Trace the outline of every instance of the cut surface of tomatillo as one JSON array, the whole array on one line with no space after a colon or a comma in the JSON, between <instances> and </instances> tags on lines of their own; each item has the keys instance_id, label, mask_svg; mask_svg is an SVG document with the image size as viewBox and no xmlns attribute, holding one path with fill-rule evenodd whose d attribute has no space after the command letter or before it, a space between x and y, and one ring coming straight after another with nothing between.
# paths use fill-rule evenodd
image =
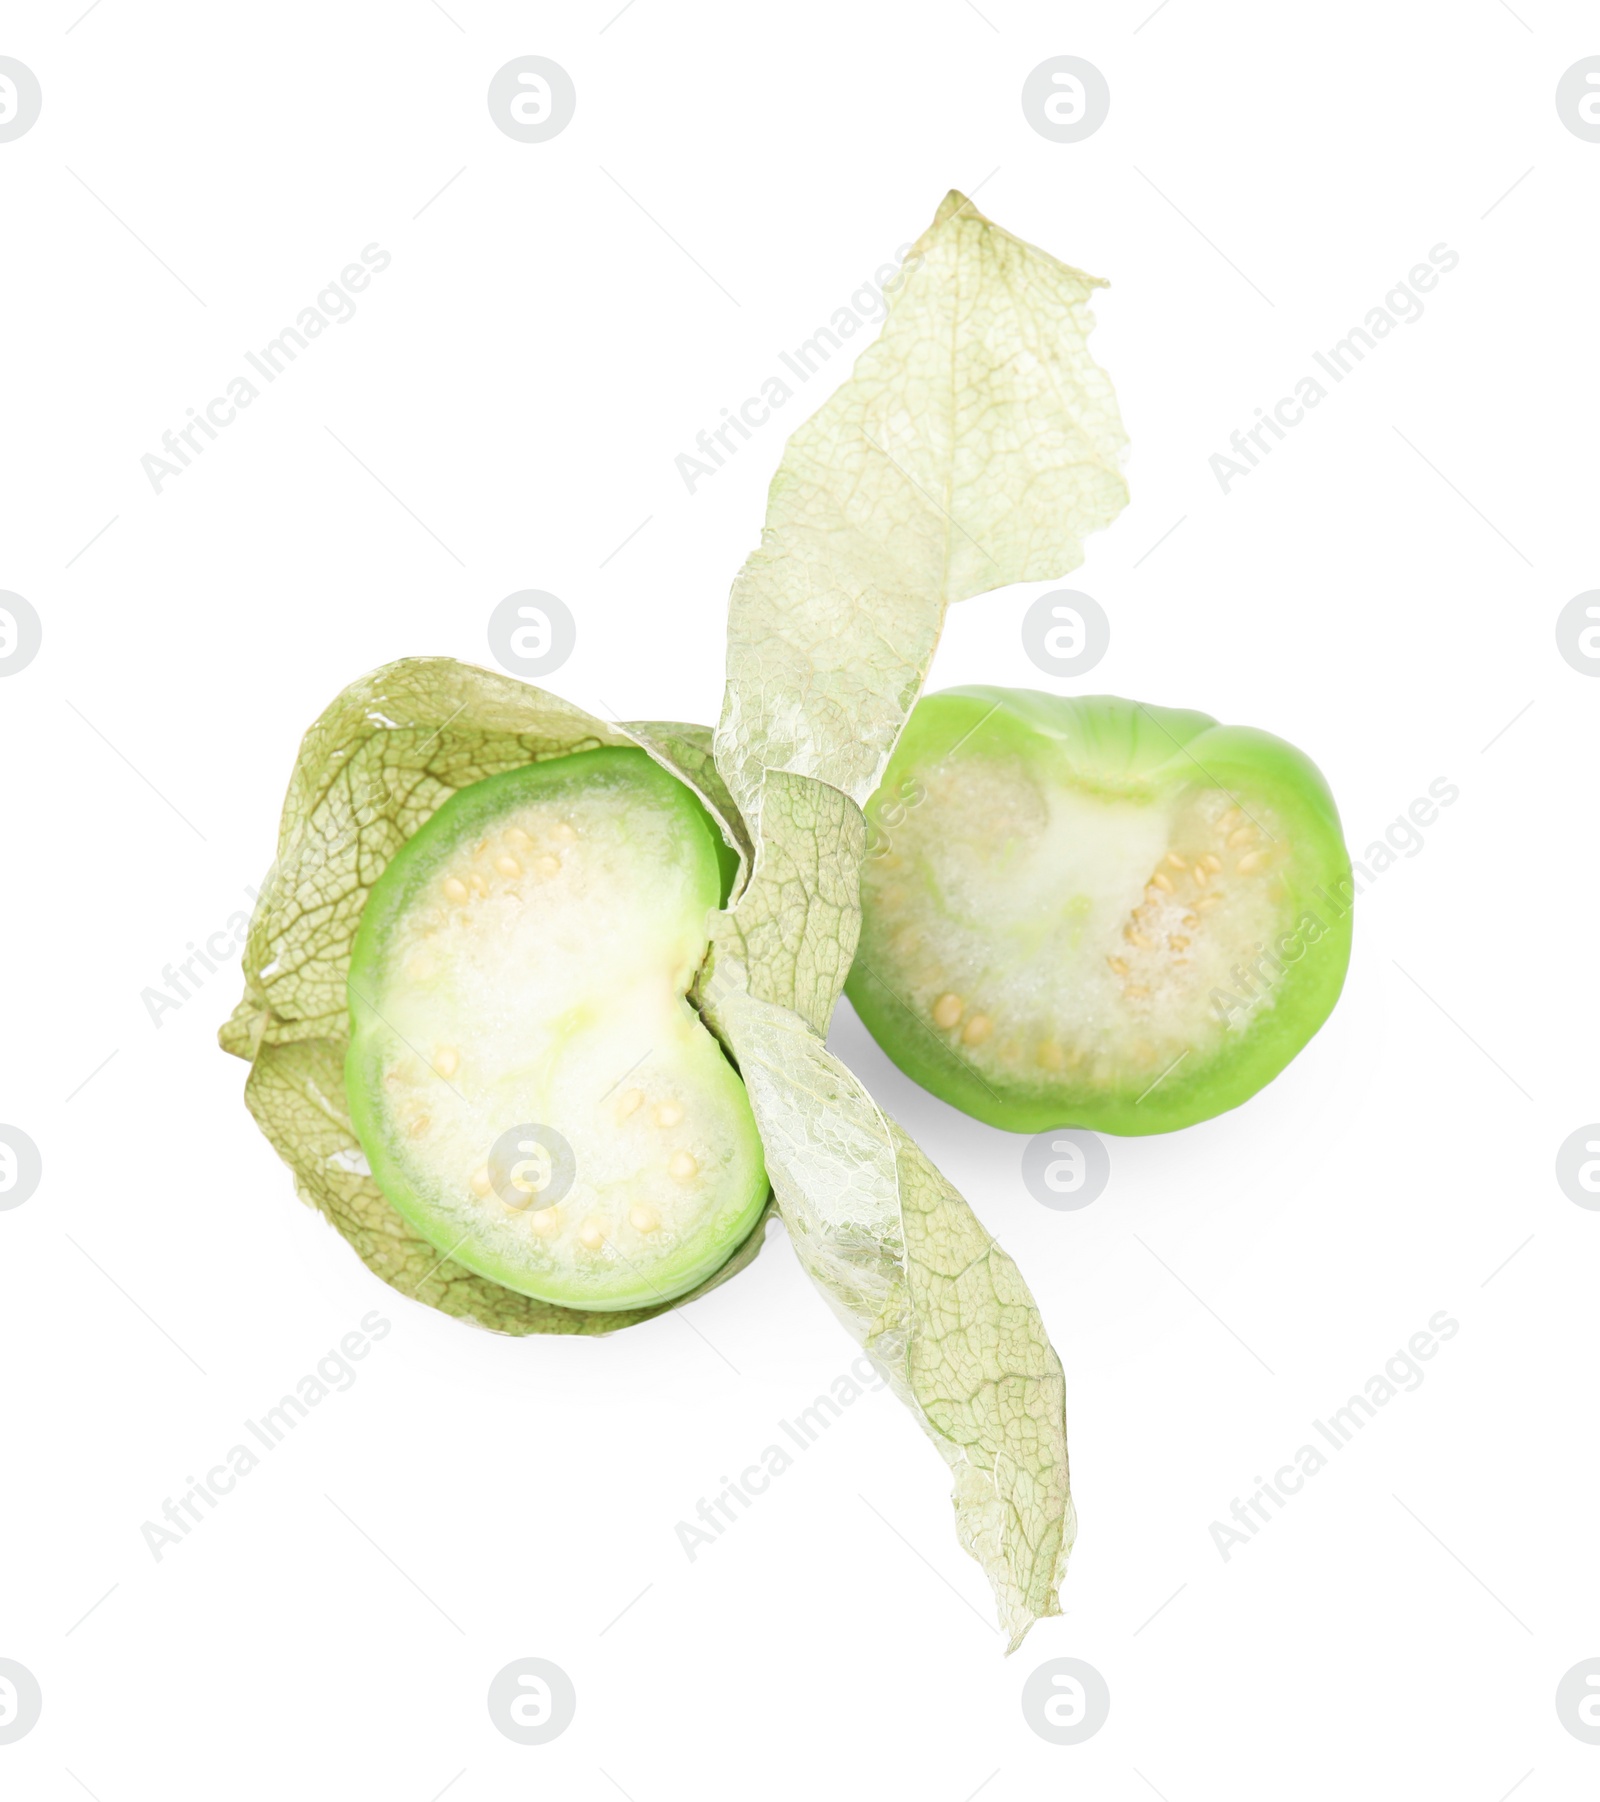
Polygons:
<instances>
[{"instance_id":1,"label":"cut surface of tomatillo","mask_svg":"<svg viewBox=\"0 0 1600 1802\"><path fill-rule=\"evenodd\" d=\"M917 706L868 809L869 845L862 878L863 931L846 992L885 1053L925 1088L983 1121L1023 1133L1074 1125L1126 1135L1187 1126L1242 1103L1280 1072L1323 1024L1340 993L1351 949L1351 871L1333 799L1317 768L1294 747L1264 732L1219 724L1205 715L1106 697L1062 698L1034 691L968 687L927 696Z\"/></svg>"},{"instance_id":2,"label":"cut surface of tomatillo","mask_svg":"<svg viewBox=\"0 0 1600 1802\"><path fill-rule=\"evenodd\" d=\"M396 1209L454 1261L526 1295L583 1310L643 1307L681 1295L718 1269L751 1231L768 1195L761 1146L741 1079L685 998L707 947L709 916L722 896L716 830L696 796L639 749L602 747L519 768L462 788L401 848L372 888L356 940L348 984L352 1030L345 1081L358 1137L378 1184Z\"/></svg>"}]
</instances>

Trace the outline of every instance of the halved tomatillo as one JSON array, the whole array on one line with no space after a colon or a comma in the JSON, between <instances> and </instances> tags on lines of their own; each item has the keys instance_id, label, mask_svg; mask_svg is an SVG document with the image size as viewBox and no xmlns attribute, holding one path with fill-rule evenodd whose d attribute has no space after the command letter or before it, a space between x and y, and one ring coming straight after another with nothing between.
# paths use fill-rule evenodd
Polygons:
<instances>
[{"instance_id":1,"label":"halved tomatillo","mask_svg":"<svg viewBox=\"0 0 1600 1802\"><path fill-rule=\"evenodd\" d=\"M1278 1074L1321 1026L1339 996L1351 950L1351 871L1333 798L1316 767L1294 747L1260 730L1220 725L1206 715L1106 697L1061 698L1035 691L972 687L939 692L918 703L866 812L871 830L862 880L863 930L846 992L877 1042L904 1071L942 1098L985 1122L1024 1133L1071 1125L1134 1135L1184 1127L1239 1105Z\"/></svg>"},{"instance_id":2,"label":"halved tomatillo","mask_svg":"<svg viewBox=\"0 0 1600 1802\"><path fill-rule=\"evenodd\" d=\"M709 915L721 902L720 836L697 797L640 749L603 747L537 763L463 787L400 849L373 887L356 938L348 982L352 1032L345 1078L354 1126L375 1178L394 1207L454 1261L537 1299L592 1311L630 1308L678 1297L718 1269L752 1230L768 1194L761 1146L742 1081L685 997L707 948Z\"/></svg>"}]
</instances>

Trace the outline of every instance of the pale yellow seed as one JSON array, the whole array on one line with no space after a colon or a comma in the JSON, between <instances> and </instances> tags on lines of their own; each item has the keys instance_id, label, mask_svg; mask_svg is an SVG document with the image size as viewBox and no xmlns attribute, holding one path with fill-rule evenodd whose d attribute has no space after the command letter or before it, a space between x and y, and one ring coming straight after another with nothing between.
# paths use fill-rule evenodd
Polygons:
<instances>
[{"instance_id":1,"label":"pale yellow seed","mask_svg":"<svg viewBox=\"0 0 1600 1802\"><path fill-rule=\"evenodd\" d=\"M519 827L511 827L506 834L506 839L518 849L523 850L531 849L534 842L527 832Z\"/></svg>"},{"instance_id":2,"label":"pale yellow seed","mask_svg":"<svg viewBox=\"0 0 1600 1802\"><path fill-rule=\"evenodd\" d=\"M1199 924L1199 919L1197 913L1189 912L1184 914L1182 922L1183 924L1192 928Z\"/></svg>"},{"instance_id":3,"label":"pale yellow seed","mask_svg":"<svg viewBox=\"0 0 1600 1802\"><path fill-rule=\"evenodd\" d=\"M409 1136L415 1139L425 1136L431 1127L431 1116L421 1115L412 1120L408 1128Z\"/></svg>"},{"instance_id":4,"label":"pale yellow seed","mask_svg":"<svg viewBox=\"0 0 1600 1802\"><path fill-rule=\"evenodd\" d=\"M1207 886L1211 879L1211 872L1203 866L1197 864L1192 873L1193 879L1197 886L1203 888Z\"/></svg>"},{"instance_id":5,"label":"pale yellow seed","mask_svg":"<svg viewBox=\"0 0 1600 1802\"><path fill-rule=\"evenodd\" d=\"M683 1118L683 1109L678 1103L669 1100L656 1105L653 1111L653 1116L657 1125L663 1128L670 1128L680 1123Z\"/></svg>"},{"instance_id":6,"label":"pale yellow seed","mask_svg":"<svg viewBox=\"0 0 1600 1802\"><path fill-rule=\"evenodd\" d=\"M1188 867L1186 860L1180 855L1174 851L1169 851L1165 860L1167 864L1182 871Z\"/></svg>"},{"instance_id":7,"label":"pale yellow seed","mask_svg":"<svg viewBox=\"0 0 1600 1802\"><path fill-rule=\"evenodd\" d=\"M1124 993L1129 998L1148 998L1149 990L1143 986L1130 984L1125 987Z\"/></svg>"},{"instance_id":8,"label":"pale yellow seed","mask_svg":"<svg viewBox=\"0 0 1600 1802\"><path fill-rule=\"evenodd\" d=\"M415 982L428 982L436 973L436 965L433 959L425 955L419 955L408 960L405 966L405 974L408 979Z\"/></svg>"},{"instance_id":9,"label":"pale yellow seed","mask_svg":"<svg viewBox=\"0 0 1600 1802\"><path fill-rule=\"evenodd\" d=\"M1141 948L1151 948L1153 941L1146 935L1129 927L1125 932L1124 936L1131 943Z\"/></svg>"},{"instance_id":10,"label":"pale yellow seed","mask_svg":"<svg viewBox=\"0 0 1600 1802\"><path fill-rule=\"evenodd\" d=\"M460 1058L457 1048L447 1045L436 1047L432 1065L434 1071L442 1078L447 1080L454 1075L459 1066Z\"/></svg>"},{"instance_id":11,"label":"pale yellow seed","mask_svg":"<svg viewBox=\"0 0 1600 1802\"><path fill-rule=\"evenodd\" d=\"M1222 870L1222 860L1214 853L1207 852L1200 861L1214 874Z\"/></svg>"},{"instance_id":12,"label":"pale yellow seed","mask_svg":"<svg viewBox=\"0 0 1600 1802\"><path fill-rule=\"evenodd\" d=\"M561 1208L552 1205L534 1212L528 1216L532 1230L541 1237L549 1237L558 1230L562 1220Z\"/></svg>"},{"instance_id":13,"label":"pale yellow seed","mask_svg":"<svg viewBox=\"0 0 1600 1802\"><path fill-rule=\"evenodd\" d=\"M1189 947L1191 941L1188 937L1181 935L1173 935L1169 940L1170 947L1175 951L1181 952Z\"/></svg>"},{"instance_id":14,"label":"pale yellow seed","mask_svg":"<svg viewBox=\"0 0 1600 1802\"><path fill-rule=\"evenodd\" d=\"M1110 969L1118 976L1125 978L1128 974L1128 964L1123 960L1116 957L1111 957L1107 959Z\"/></svg>"},{"instance_id":15,"label":"pale yellow seed","mask_svg":"<svg viewBox=\"0 0 1600 1802\"><path fill-rule=\"evenodd\" d=\"M697 1175L699 1167L695 1158L688 1153L679 1151L670 1158L667 1166L669 1175L676 1181L685 1183L691 1180Z\"/></svg>"},{"instance_id":16,"label":"pale yellow seed","mask_svg":"<svg viewBox=\"0 0 1600 1802\"><path fill-rule=\"evenodd\" d=\"M1202 896L1196 903L1197 909L1202 912L1208 912L1221 905L1223 897L1215 893Z\"/></svg>"},{"instance_id":17,"label":"pale yellow seed","mask_svg":"<svg viewBox=\"0 0 1600 1802\"><path fill-rule=\"evenodd\" d=\"M494 864L495 869L501 874L508 877L515 877L521 874L523 867L517 859L509 854L503 853L496 858Z\"/></svg>"},{"instance_id":18,"label":"pale yellow seed","mask_svg":"<svg viewBox=\"0 0 1600 1802\"><path fill-rule=\"evenodd\" d=\"M630 1208L628 1216L629 1221L636 1231L647 1234L657 1231L662 1223L657 1209L647 1203L637 1203Z\"/></svg>"},{"instance_id":19,"label":"pale yellow seed","mask_svg":"<svg viewBox=\"0 0 1600 1802\"><path fill-rule=\"evenodd\" d=\"M543 877L549 878L559 873L562 867L560 859L553 855L547 854L536 859L534 867L536 872Z\"/></svg>"},{"instance_id":20,"label":"pale yellow seed","mask_svg":"<svg viewBox=\"0 0 1600 1802\"><path fill-rule=\"evenodd\" d=\"M961 1035L963 1042L971 1046L977 1046L987 1041L992 1034L993 1024L988 1016L980 1013L972 1016L966 1024Z\"/></svg>"},{"instance_id":21,"label":"pale yellow seed","mask_svg":"<svg viewBox=\"0 0 1600 1802\"><path fill-rule=\"evenodd\" d=\"M1250 851L1241 856L1236 866L1238 873L1248 875L1260 869L1266 863L1266 854L1261 851Z\"/></svg>"},{"instance_id":22,"label":"pale yellow seed","mask_svg":"<svg viewBox=\"0 0 1600 1802\"><path fill-rule=\"evenodd\" d=\"M1250 843L1257 837L1253 826L1246 824L1229 833L1226 840L1227 846L1236 848Z\"/></svg>"},{"instance_id":23,"label":"pale yellow seed","mask_svg":"<svg viewBox=\"0 0 1600 1802\"><path fill-rule=\"evenodd\" d=\"M596 1251L605 1243L606 1234L602 1223L593 1217L584 1221L580 1227L578 1236L581 1243L587 1250Z\"/></svg>"},{"instance_id":24,"label":"pale yellow seed","mask_svg":"<svg viewBox=\"0 0 1600 1802\"><path fill-rule=\"evenodd\" d=\"M474 1193L481 1197L485 1197L491 1192L492 1186L491 1178L487 1167L479 1167L471 1176L470 1183Z\"/></svg>"},{"instance_id":25,"label":"pale yellow seed","mask_svg":"<svg viewBox=\"0 0 1600 1802\"><path fill-rule=\"evenodd\" d=\"M1175 892L1172 880L1163 872L1159 871L1150 879L1154 885L1165 893L1170 894Z\"/></svg>"},{"instance_id":26,"label":"pale yellow seed","mask_svg":"<svg viewBox=\"0 0 1600 1802\"><path fill-rule=\"evenodd\" d=\"M942 1030L947 1030L955 1026L961 1017L964 1005L960 998L952 993L945 993L938 998L934 1005L932 1016L936 1026Z\"/></svg>"},{"instance_id":27,"label":"pale yellow seed","mask_svg":"<svg viewBox=\"0 0 1600 1802\"><path fill-rule=\"evenodd\" d=\"M442 886L445 897L453 903L460 904L468 898L469 891L465 883L455 876L450 876L445 879Z\"/></svg>"},{"instance_id":28,"label":"pale yellow seed","mask_svg":"<svg viewBox=\"0 0 1600 1802\"><path fill-rule=\"evenodd\" d=\"M637 1088L629 1088L623 1092L618 1101L615 1116L620 1120L628 1117L640 1107L644 1100L643 1092Z\"/></svg>"},{"instance_id":29,"label":"pale yellow seed","mask_svg":"<svg viewBox=\"0 0 1600 1802\"><path fill-rule=\"evenodd\" d=\"M1036 1049L1035 1060L1043 1068L1051 1070L1060 1070L1065 1062L1060 1045L1052 1040L1041 1043Z\"/></svg>"},{"instance_id":30,"label":"pale yellow seed","mask_svg":"<svg viewBox=\"0 0 1600 1802\"><path fill-rule=\"evenodd\" d=\"M571 843L575 841L578 835L574 827L569 822L561 821L553 827L551 836L559 842L566 843Z\"/></svg>"},{"instance_id":31,"label":"pale yellow seed","mask_svg":"<svg viewBox=\"0 0 1600 1802\"><path fill-rule=\"evenodd\" d=\"M1242 810L1236 806L1232 806L1221 815L1218 824L1221 829L1228 830L1237 824L1243 817Z\"/></svg>"}]
</instances>

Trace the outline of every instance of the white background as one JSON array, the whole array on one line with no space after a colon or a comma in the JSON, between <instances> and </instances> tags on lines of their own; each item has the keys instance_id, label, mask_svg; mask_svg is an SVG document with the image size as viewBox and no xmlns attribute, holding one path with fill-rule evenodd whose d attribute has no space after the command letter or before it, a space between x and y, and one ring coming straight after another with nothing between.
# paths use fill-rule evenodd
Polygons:
<instances>
[{"instance_id":1,"label":"white background","mask_svg":"<svg viewBox=\"0 0 1600 1802\"><path fill-rule=\"evenodd\" d=\"M1600 1757L1556 1720L1557 1679L1600 1648L1594 1416L1600 1223L1556 1188L1556 1146L1595 1116L1595 738L1600 689L1556 655L1556 611L1595 582L1599 151L1557 120L1556 79L1600 44L1592 8L1543 0L1293 7L1180 0L1054 7L1023 0L814 0L802 7L598 0L229 5L11 0L0 44L41 78L40 123L0 150L2 587L27 595L45 622L41 656L0 690L5 856L0 1114L42 1147L41 1189L0 1221L5 1566L0 1649L40 1678L43 1721L0 1755L0 1784L15 1797L696 1798L704 1795L1149 1798L1595 1795ZM1083 1213L1046 1212L1021 1187L1020 1141L949 1112L893 1071L842 1007L833 1042L951 1175L1028 1274L1065 1367L1080 1534L1058 1618L1004 1660L981 1574L954 1542L944 1466L886 1394L864 1398L693 1565L673 1531L855 1355L776 1228L754 1268L692 1308L603 1341L499 1340L397 1298L305 1207L241 1105L244 1068L215 1049L237 969L152 1026L140 992L236 910L265 870L299 733L361 671L410 652L487 661L486 614L512 588L553 589L578 617L578 651L552 685L598 712L715 719L727 585L755 537L782 439L845 371L840 357L692 497L673 463L928 222L947 187L978 187L991 218L1110 282L1094 340L1130 429L1132 503L1074 577L1111 615L1112 650L1090 679L1049 684L1021 654L1022 590L965 603L941 646L933 680L1103 689L1269 728L1301 744L1329 775L1357 854L1439 776L1461 796L1360 902L1351 979L1334 1018L1286 1075L1236 1114L1171 1137L1113 1142L1111 1187ZM139 1530L374 1306L394 1323L359 1374L157 1565ZM1207 463L1440 242L1461 265L1260 469L1224 496ZM154 494L139 463L374 240L393 267L181 477ZM1461 1331L1304 1493L1225 1563L1208 1530L1441 1308ZM555 1659L578 1685L576 1724L546 1748L513 1746L487 1716L489 1678L523 1655ZM577 82L576 120L549 144L514 143L487 115L490 75L526 52L555 57ZM1047 143L1022 117L1023 78L1059 53L1087 56L1110 80L1110 120L1083 144ZM1047 1745L1018 1707L1028 1672L1062 1654L1089 1660L1111 1686L1110 1722L1082 1746Z\"/></svg>"}]
</instances>

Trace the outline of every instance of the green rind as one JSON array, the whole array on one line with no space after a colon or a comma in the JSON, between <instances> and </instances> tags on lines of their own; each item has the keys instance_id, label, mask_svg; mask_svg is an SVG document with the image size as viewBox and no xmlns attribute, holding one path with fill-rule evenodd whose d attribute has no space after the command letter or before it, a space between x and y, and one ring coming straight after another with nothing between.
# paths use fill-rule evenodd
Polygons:
<instances>
[{"instance_id":1,"label":"green rind","mask_svg":"<svg viewBox=\"0 0 1600 1802\"><path fill-rule=\"evenodd\" d=\"M714 760L713 733L707 726L673 721L628 722L622 730L696 794L717 826L716 846L722 879L720 902L724 906L740 891L754 855L747 831Z\"/></svg>"}]
</instances>

